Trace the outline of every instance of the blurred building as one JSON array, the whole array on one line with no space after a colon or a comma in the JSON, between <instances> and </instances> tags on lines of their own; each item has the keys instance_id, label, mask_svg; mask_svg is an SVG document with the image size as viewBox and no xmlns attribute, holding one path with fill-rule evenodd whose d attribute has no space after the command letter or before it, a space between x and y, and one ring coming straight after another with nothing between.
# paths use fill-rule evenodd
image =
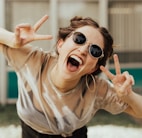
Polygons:
<instances>
[{"instance_id":1,"label":"blurred building","mask_svg":"<svg viewBox=\"0 0 142 138\"><path fill-rule=\"evenodd\" d=\"M46 14L50 16L49 20L39 29L39 33L47 34L51 34L54 36L54 40L50 41L34 42L33 45L42 47L43 49L48 50L54 46L56 42L56 35L59 27L66 26L71 18L75 16L81 16L85 17L87 16L91 17L95 20L102 26L108 28L112 35L114 39L115 53L118 53L123 70L127 69L135 77L136 81L136 86L141 89L142 85L142 76L139 74L142 74L142 0L0 0L0 26L5 28L13 32L15 26L20 23L28 23L33 24L44 15ZM15 101L17 98L18 93L17 88L17 79L15 74L12 69L7 66L7 64L2 55L0 55L0 103L3 104ZM111 59L109 66L112 71L114 71L114 69Z\"/></svg>"}]
</instances>

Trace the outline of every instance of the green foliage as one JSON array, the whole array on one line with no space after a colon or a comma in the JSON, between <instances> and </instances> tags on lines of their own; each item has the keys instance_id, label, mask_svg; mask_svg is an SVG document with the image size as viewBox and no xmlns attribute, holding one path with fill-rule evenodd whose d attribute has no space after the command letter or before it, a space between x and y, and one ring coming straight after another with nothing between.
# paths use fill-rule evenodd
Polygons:
<instances>
[{"instance_id":1,"label":"green foliage","mask_svg":"<svg viewBox=\"0 0 142 138\"><path fill-rule=\"evenodd\" d=\"M103 110L99 110L101 111L98 111L94 117L88 124L88 126L97 125L116 125L120 126L133 127L142 127L142 125L137 123L134 118L124 113L119 114L117 115L113 115Z\"/></svg>"},{"instance_id":2,"label":"green foliage","mask_svg":"<svg viewBox=\"0 0 142 138\"><path fill-rule=\"evenodd\" d=\"M18 125L20 123L17 113L16 109L16 105L14 104L11 105L1 106L0 107L0 126L6 126L11 124Z\"/></svg>"},{"instance_id":3,"label":"green foliage","mask_svg":"<svg viewBox=\"0 0 142 138\"><path fill-rule=\"evenodd\" d=\"M137 123L134 119L126 114L123 113L118 115L113 115L105 111L101 110L98 112L97 112L93 119L88 123L88 126L99 125L109 125L109 124L122 126L131 127L142 127L141 125ZM16 109L16 105L15 104L11 104L13 105L0 106L0 126L6 126L11 124L18 125L20 124L20 121L18 117Z\"/></svg>"}]
</instances>

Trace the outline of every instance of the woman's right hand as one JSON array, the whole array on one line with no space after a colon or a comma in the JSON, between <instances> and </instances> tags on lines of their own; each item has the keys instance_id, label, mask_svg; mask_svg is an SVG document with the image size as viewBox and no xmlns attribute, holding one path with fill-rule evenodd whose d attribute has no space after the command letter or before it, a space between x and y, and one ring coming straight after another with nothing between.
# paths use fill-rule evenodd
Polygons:
<instances>
[{"instance_id":1,"label":"woman's right hand","mask_svg":"<svg viewBox=\"0 0 142 138\"><path fill-rule=\"evenodd\" d=\"M17 48L21 47L33 41L40 40L48 40L52 39L52 36L50 35L45 35L37 34L36 32L41 26L48 18L48 16L46 15L44 16L38 21L37 22L33 27L31 25L27 24L21 24L16 26L15 31L13 43L13 46L11 47Z\"/></svg>"}]
</instances>

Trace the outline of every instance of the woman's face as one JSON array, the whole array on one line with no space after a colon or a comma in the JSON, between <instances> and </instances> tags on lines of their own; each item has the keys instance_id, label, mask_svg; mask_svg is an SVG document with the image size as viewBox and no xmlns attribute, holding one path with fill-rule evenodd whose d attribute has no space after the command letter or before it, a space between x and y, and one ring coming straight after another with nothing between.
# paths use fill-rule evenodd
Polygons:
<instances>
[{"instance_id":1,"label":"woman's face","mask_svg":"<svg viewBox=\"0 0 142 138\"><path fill-rule=\"evenodd\" d=\"M79 78L85 75L85 74L89 74L93 72L97 69L97 66L98 58L95 58L90 55L89 50L89 44L93 44L97 45L103 49L104 48L103 37L99 31L97 29L90 26L85 26L75 30L75 32L80 32L84 34L87 39L87 42L81 45L77 44L73 41L73 34L70 35L65 41L61 40L60 39L57 46L58 54L59 52L59 57L58 61L57 66L61 74L62 72L64 76L67 79L75 78L73 79Z\"/></svg>"}]
</instances>

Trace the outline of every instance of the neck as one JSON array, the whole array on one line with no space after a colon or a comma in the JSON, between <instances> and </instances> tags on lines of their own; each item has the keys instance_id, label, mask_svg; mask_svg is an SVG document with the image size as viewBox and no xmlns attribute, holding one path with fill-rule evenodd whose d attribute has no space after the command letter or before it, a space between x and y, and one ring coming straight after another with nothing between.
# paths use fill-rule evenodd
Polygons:
<instances>
[{"instance_id":1,"label":"neck","mask_svg":"<svg viewBox=\"0 0 142 138\"><path fill-rule=\"evenodd\" d=\"M65 79L64 74L58 72L56 68L54 67L51 71L50 78L55 87L59 90L64 93L76 87L79 82L79 80L67 79Z\"/></svg>"}]
</instances>

